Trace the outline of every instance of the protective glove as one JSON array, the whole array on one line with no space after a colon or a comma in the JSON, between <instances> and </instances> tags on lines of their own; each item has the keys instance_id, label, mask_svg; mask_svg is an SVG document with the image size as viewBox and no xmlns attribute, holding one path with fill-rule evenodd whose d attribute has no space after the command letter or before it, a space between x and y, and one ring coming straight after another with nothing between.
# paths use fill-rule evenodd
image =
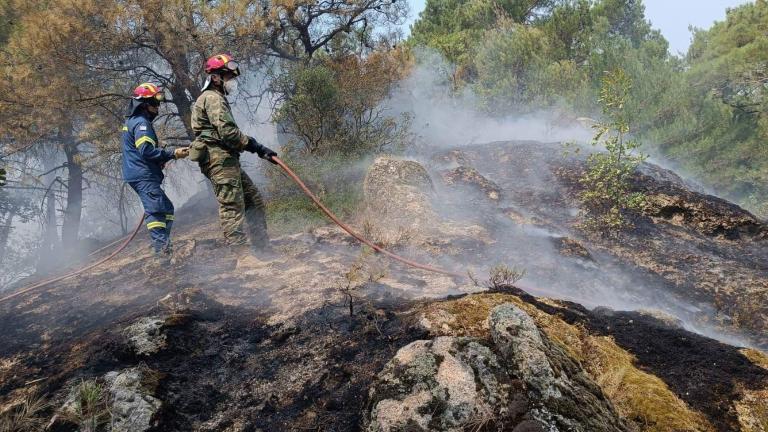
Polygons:
<instances>
[{"instance_id":1,"label":"protective glove","mask_svg":"<svg viewBox=\"0 0 768 432\"><path fill-rule=\"evenodd\" d=\"M177 159L182 159L186 158L189 154L189 150L188 146L183 148L178 148L174 150L174 158Z\"/></svg>"},{"instance_id":2,"label":"protective glove","mask_svg":"<svg viewBox=\"0 0 768 432\"><path fill-rule=\"evenodd\" d=\"M248 143L244 149L252 153L256 153L260 158L265 159L273 163L273 164L277 164L272 158L273 156L277 156L277 153L267 147L263 145L258 143L255 138L249 137Z\"/></svg>"}]
</instances>

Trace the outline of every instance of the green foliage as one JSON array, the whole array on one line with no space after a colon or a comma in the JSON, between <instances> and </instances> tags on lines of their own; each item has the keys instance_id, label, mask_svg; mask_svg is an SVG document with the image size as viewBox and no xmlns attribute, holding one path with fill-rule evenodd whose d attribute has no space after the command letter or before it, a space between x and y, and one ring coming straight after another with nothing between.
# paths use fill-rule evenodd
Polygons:
<instances>
[{"instance_id":1,"label":"green foliage","mask_svg":"<svg viewBox=\"0 0 768 432\"><path fill-rule=\"evenodd\" d=\"M272 89L283 99L273 117L293 139L283 151L323 156L335 152L342 152L350 156L357 156L389 150L395 150L408 140L410 121L408 117L399 118L388 116L381 103L389 93L390 89L402 76L405 67L402 53L396 51L375 53L364 58L354 55L326 59L318 63L296 65L285 72L276 81Z\"/></svg>"},{"instance_id":2,"label":"green foliage","mask_svg":"<svg viewBox=\"0 0 768 432\"><path fill-rule=\"evenodd\" d=\"M357 208L361 195L364 161L381 152L397 152L410 142L410 119L406 117L395 118L388 115L382 103L389 94L391 87L404 75L408 60L403 52L397 50L381 51L363 57L355 55L329 56L315 62L297 65L287 70L275 83L275 91L283 98L273 117L291 140L282 147L281 156L329 208L343 218L350 216ZM290 180L277 171L268 172L270 192L273 198L267 209L268 223L284 232L327 223L327 219Z\"/></svg>"},{"instance_id":3,"label":"green foliage","mask_svg":"<svg viewBox=\"0 0 768 432\"><path fill-rule=\"evenodd\" d=\"M286 162L329 209L343 219L347 219L357 211L362 197L362 179L364 175L363 168L366 164L341 154L331 154L321 158L289 154L282 157ZM267 173L269 180L268 189L272 198L267 202L267 216L268 226L279 234L295 232L327 224L328 219L299 189L293 182L278 170L272 170Z\"/></svg>"},{"instance_id":4,"label":"green foliage","mask_svg":"<svg viewBox=\"0 0 768 432\"><path fill-rule=\"evenodd\" d=\"M658 31L653 31L644 16L644 8L641 0L582 0L532 1L513 0L496 4L481 0L429 0L425 10L413 27L410 43L434 48L455 65L454 87L459 89L469 84L478 95L481 107L488 112L502 116L555 108L578 116L595 109L603 72L621 67L639 84L633 88L633 101L637 101L636 114L646 113L646 102L653 102L663 90L662 81L669 77L675 65L669 62L667 43Z\"/></svg>"},{"instance_id":5,"label":"green foliage","mask_svg":"<svg viewBox=\"0 0 768 432\"><path fill-rule=\"evenodd\" d=\"M583 84L587 77L572 60L554 60L553 47L543 30L515 23L507 22L504 26L487 32L483 42L479 47L475 61L477 72L475 89L480 98L483 108L490 112L512 113L529 111L541 107L553 106L564 101L569 101L573 104L582 97Z\"/></svg>"},{"instance_id":6,"label":"green foliage","mask_svg":"<svg viewBox=\"0 0 768 432\"><path fill-rule=\"evenodd\" d=\"M109 399L108 392L102 384L95 380L82 380L80 384L73 390L74 400L72 405L62 412L63 417L79 426L81 432L95 432L99 431L110 422L111 416L109 409Z\"/></svg>"},{"instance_id":7,"label":"green foliage","mask_svg":"<svg viewBox=\"0 0 768 432\"><path fill-rule=\"evenodd\" d=\"M645 156L634 151L640 147L638 142L627 137L630 132L630 123L626 107L631 88L631 80L624 70L619 69L606 73L604 78L599 100L602 106L604 121L594 125L595 134L592 145L604 145L605 152L593 153L588 157L586 170L579 181L584 188L580 194L584 209L584 226L587 230L615 233L629 224L626 216L627 212L637 210L643 205L644 197L639 193L631 193L629 179Z\"/></svg>"},{"instance_id":8,"label":"green foliage","mask_svg":"<svg viewBox=\"0 0 768 432\"><path fill-rule=\"evenodd\" d=\"M768 89L768 1L759 0L730 10L725 21L717 23L708 30L695 30L693 43L686 58L687 68L674 77L655 107L656 119L644 134L648 139L659 143L662 153L677 161L688 171L731 199L739 200L751 210L761 213L768 196L768 149L765 144L768 133Z\"/></svg>"}]
</instances>

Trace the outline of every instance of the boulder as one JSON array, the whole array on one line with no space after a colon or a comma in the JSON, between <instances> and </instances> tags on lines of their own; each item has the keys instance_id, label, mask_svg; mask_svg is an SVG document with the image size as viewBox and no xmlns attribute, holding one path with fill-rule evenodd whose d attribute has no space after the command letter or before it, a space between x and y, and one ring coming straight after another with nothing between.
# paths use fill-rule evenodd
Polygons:
<instances>
[{"instance_id":1,"label":"boulder","mask_svg":"<svg viewBox=\"0 0 768 432\"><path fill-rule=\"evenodd\" d=\"M484 227L464 221L447 220L436 213L432 204L434 186L427 170L419 162L389 157L378 157L369 168L364 183L364 234L376 242L386 247L419 246L429 251L444 254L456 254L460 248L471 249L494 242Z\"/></svg>"},{"instance_id":2,"label":"boulder","mask_svg":"<svg viewBox=\"0 0 768 432\"><path fill-rule=\"evenodd\" d=\"M369 168L364 181L364 192L367 217L383 235L393 236L402 233L410 233L419 234L431 231L431 227L438 219L430 202L430 196L433 190L433 184L425 168L419 162L388 157L378 157Z\"/></svg>"},{"instance_id":3,"label":"boulder","mask_svg":"<svg viewBox=\"0 0 768 432\"><path fill-rule=\"evenodd\" d=\"M154 396L160 375L156 372L143 368L135 367L118 372L114 371L105 375L104 379L108 386L111 397L111 414L112 432L142 432L148 430L156 424L155 415L162 406L162 402Z\"/></svg>"},{"instance_id":4,"label":"boulder","mask_svg":"<svg viewBox=\"0 0 768 432\"><path fill-rule=\"evenodd\" d=\"M463 166L458 167L441 173L442 178L445 184L450 186L455 185L464 185L480 192L486 196L491 202L499 202L502 196L502 192L499 186L482 175L474 168Z\"/></svg>"},{"instance_id":5,"label":"boulder","mask_svg":"<svg viewBox=\"0 0 768 432\"><path fill-rule=\"evenodd\" d=\"M431 341L425 340L416 341L400 349L392 360L386 365L369 391L369 405L365 427L369 432L420 431L450 431L455 432L493 427L499 430L516 430L515 426L521 423L539 425L538 429L526 429L540 431L546 430L533 419L527 416L528 401L520 382L513 379L490 348L484 345L478 338L439 337Z\"/></svg>"},{"instance_id":6,"label":"boulder","mask_svg":"<svg viewBox=\"0 0 768 432\"><path fill-rule=\"evenodd\" d=\"M144 317L124 329L123 333L127 340L129 345L134 352L139 355L150 355L158 352L167 346L166 336L163 332L164 320L158 317Z\"/></svg>"},{"instance_id":7,"label":"boulder","mask_svg":"<svg viewBox=\"0 0 768 432\"><path fill-rule=\"evenodd\" d=\"M528 391L528 397L534 406L530 414L541 423L553 425L556 430L595 431L624 431L628 429L599 387L588 376L578 363L559 347L551 343L540 331L531 317L521 309L510 303L494 307L490 316L490 328L492 338L510 374L522 380L525 384Z\"/></svg>"}]
</instances>

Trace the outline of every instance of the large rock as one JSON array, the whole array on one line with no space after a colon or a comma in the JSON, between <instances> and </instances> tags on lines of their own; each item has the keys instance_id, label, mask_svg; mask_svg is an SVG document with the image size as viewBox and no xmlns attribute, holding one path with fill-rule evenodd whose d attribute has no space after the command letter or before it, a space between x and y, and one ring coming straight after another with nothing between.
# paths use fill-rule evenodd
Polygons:
<instances>
[{"instance_id":1,"label":"large rock","mask_svg":"<svg viewBox=\"0 0 768 432\"><path fill-rule=\"evenodd\" d=\"M153 395L157 387L159 376L157 372L142 368L135 367L118 372L110 372L104 378L109 388L111 399L112 432L143 432L156 425L155 416L163 404Z\"/></svg>"},{"instance_id":2,"label":"large rock","mask_svg":"<svg viewBox=\"0 0 768 432\"><path fill-rule=\"evenodd\" d=\"M166 336L163 332L164 320L158 317L143 317L124 329L123 333L133 351L139 355L150 355L158 352L167 346Z\"/></svg>"},{"instance_id":3,"label":"large rock","mask_svg":"<svg viewBox=\"0 0 768 432\"><path fill-rule=\"evenodd\" d=\"M531 400L536 406L532 411L532 415L541 422L555 425L557 430L592 431L622 431L627 429L599 387L587 375L578 363L542 335L532 318L522 310L508 302L493 309L490 316L490 329L492 338L511 374L525 382Z\"/></svg>"},{"instance_id":4,"label":"large rock","mask_svg":"<svg viewBox=\"0 0 768 432\"><path fill-rule=\"evenodd\" d=\"M389 237L400 235L407 232L410 237L431 231L430 227L438 220L430 202L430 196L433 190L433 184L425 168L417 162L409 160L397 159L389 157L378 157L369 168L364 181L364 193L368 222L375 224L380 236Z\"/></svg>"},{"instance_id":5,"label":"large rock","mask_svg":"<svg viewBox=\"0 0 768 432\"><path fill-rule=\"evenodd\" d=\"M368 432L421 431L456 431L473 430L486 426L497 425L499 430L513 430L522 423L539 427L526 429L532 431L546 430L526 414L528 410L528 402L520 382L513 379L507 372L495 354L478 339L449 337L439 337L431 341L420 340L403 347L385 367L370 390L366 426Z\"/></svg>"},{"instance_id":6,"label":"large rock","mask_svg":"<svg viewBox=\"0 0 768 432\"><path fill-rule=\"evenodd\" d=\"M364 193L365 207L364 220L367 235L375 241L388 247L407 246L422 246L429 250L443 254L457 253L456 248L471 249L492 242L486 229L475 224L448 220L437 214L432 204L434 186L428 172L422 165L415 161L388 157L378 157L369 168L364 183Z\"/></svg>"},{"instance_id":7,"label":"large rock","mask_svg":"<svg viewBox=\"0 0 768 432\"><path fill-rule=\"evenodd\" d=\"M529 431L621 432L629 430L598 386L588 376L577 361L543 335L531 317L513 304L508 303L493 308L488 319L491 340L465 337L442 336L430 341L417 341L402 348L380 373L370 391L365 426L369 432L410 431L462 431L466 430Z\"/></svg>"}]
</instances>

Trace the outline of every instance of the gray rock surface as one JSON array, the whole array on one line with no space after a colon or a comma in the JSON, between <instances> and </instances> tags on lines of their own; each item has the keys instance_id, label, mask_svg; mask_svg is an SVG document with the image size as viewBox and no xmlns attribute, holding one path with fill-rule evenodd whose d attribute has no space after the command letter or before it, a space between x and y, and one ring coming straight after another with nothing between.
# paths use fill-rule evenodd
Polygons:
<instances>
[{"instance_id":1,"label":"gray rock surface","mask_svg":"<svg viewBox=\"0 0 768 432\"><path fill-rule=\"evenodd\" d=\"M140 355L150 355L158 352L162 349L166 347L167 343L166 337L162 330L164 324L164 320L158 317L144 317L124 329L123 333L134 352Z\"/></svg>"},{"instance_id":2,"label":"gray rock surface","mask_svg":"<svg viewBox=\"0 0 768 432\"><path fill-rule=\"evenodd\" d=\"M623 431L627 429L610 403L599 388L587 375L578 363L560 348L550 342L540 331L531 317L513 304L508 303L495 307L490 314L490 328L493 341L508 369L509 373L525 382L533 408L530 414L542 423L554 426L556 430L589 431Z\"/></svg>"},{"instance_id":3,"label":"gray rock surface","mask_svg":"<svg viewBox=\"0 0 768 432\"><path fill-rule=\"evenodd\" d=\"M493 352L479 340L471 338L439 337L431 341L416 341L400 349L394 358L387 364L370 391L370 409L366 427L369 432L420 431L463 431L496 425L501 430L513 430L516 424L532 419L526 418L527 400L520 382L512 379Z\"/></svg>"},{"instance_id":4,"label":"gray rock surface","mask_svg":"<svg viewBox=\"0 0 768 432\"><path fill-rule=\"evenodd\" d=\"M380 373L369 392L369 402L364 425L368 432L421 431L459 432L467 430L549 432L622 432L628 430L600 389L586 374L578 363L541 333L531 317L513 304L504 304L493 309L489 318L491 341L474 338L443 336L430 340L416 341L402 348Z\"/></svg>"},{"instance_id":5,"label":"gray rock surface","mask_svg":"<svg viewBox=\"0 0 768 432\"><path fill-rule=\"evenodd\" d=\"M108 386L111 398L112 432L143 432L154 426L154 416L163 404L154 395L157 385L158 376L157 372L142 368L131 368L118 372L110 372L104 378Z\"/></svg>"},{"instance_id":6,"label":"gray rock surface","mask_svg":"<svg viewBox=\"0 0 768 432\"><path fill-rule=\"evenodd\" d=\"M443 217L436 212L432 201L434 194L434 185L427 170L419 163L414 161L384 156L376 159L368 169L364 182L364 192L365 210L363 216L367 236L379 243L389 246L419 246L432 251L439 250L441 254L455 254L457 243L465 246L491 243L493 240L485 228L475 224L468 225L465 221L459 222Z\"/></svg>"}]
</instances>

